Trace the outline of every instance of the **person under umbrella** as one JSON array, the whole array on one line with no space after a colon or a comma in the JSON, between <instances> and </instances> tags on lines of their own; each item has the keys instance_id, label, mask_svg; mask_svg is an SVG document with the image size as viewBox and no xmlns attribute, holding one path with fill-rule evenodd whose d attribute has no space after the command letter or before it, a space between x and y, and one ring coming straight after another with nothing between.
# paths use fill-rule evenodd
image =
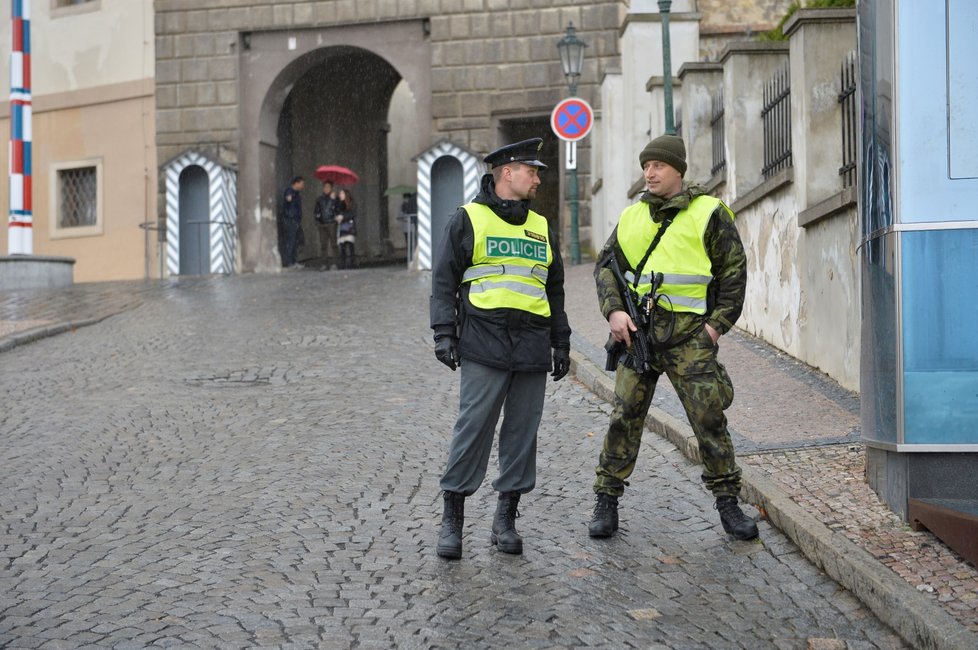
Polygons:
<instances>
[{"instance_id":1,"label":"person under umbrella","mask_svg":"<svg viewBox=\"0 0 978 650\"><path fill-rule=\"evenodd\" d=\"M338 195L335 219L338 226L337 241L340 251L340 269L353 269L356 265L355 245L356 237L356 218L357 214L353 196L348 189L340 189Z\"/></svg>"}]
</instances>

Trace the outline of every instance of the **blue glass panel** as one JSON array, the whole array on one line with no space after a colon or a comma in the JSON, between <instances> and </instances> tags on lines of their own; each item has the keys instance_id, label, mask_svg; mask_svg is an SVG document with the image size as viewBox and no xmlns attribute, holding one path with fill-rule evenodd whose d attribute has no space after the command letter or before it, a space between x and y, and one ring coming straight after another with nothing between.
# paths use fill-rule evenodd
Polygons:
<instances>
[{"instance_id":1,"label":"blue glass panel","mask_svg":"<svg viewBox=\"0 0 978 650\"><path fill-rule=\"evenodd\" d=\"M858 4L860 37L858 42L860 50L860 67L862 138L861 147L860 200L861 229L864 240L893 224L895 217L892 203L893 189L893 103L892 90L894 86L894 24L893 7L887 2L863 2Z\"/></svg>"},{"instance_id":2,"label":"blue glass panel","mask_svg":"<svg viewBox=\"0 0 978 650\"><path fill-rule=\"evenodd\" d=\"M896 233L891 233L867 241L863 247L862 262L862 327L860 368L862 437L867 440L897 443L896 394L896 353L897 349L895 295L895 255Z\"/></svg>"},{"instance_id":3,"label":"blue glass panel","mask_svg":"<svg viewBox=\"0 0 978 650\"><path fill-rule=\"evenodd\" d=\"M909 444L927 444L978 443L978 337L974 334L978 311L978 229L901 232L903 324L905 442Z\"/></svg>"}]
</instances>

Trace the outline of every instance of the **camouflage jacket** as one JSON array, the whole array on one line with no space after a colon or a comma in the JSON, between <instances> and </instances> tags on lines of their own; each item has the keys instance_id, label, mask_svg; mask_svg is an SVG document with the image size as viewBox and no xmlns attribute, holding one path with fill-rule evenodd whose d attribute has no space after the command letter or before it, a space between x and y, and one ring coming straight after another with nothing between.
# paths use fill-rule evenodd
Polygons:
<instances>
[{"instance_id":1,"label":"camouflage jacket","mask_svg":"<svg viewBox=\"0 0 978 650\"><path fill-rule=\"evenodd\" d=\"M670 313L660 308L655 311L654 324L656 339L666 346L671 342L680 342L696 331L706 322L722 334L730 330L741 314L746 291L747 273L746 254L736 227L724 209L718 207L711 218L704 235L706 249L712 264L713 279L708 288L708 308L705 316L687 313ZM623 273L632 269L618 244L616 227L600 253L594 272L600 309L606 320L613 311L624 310L623 298L612 273L605 265L609 255L615 255ZM648 205L650 218L659 224L668 216L674 216L687 207L692 199L707 193L702 186L684 183L682 192L670 199L663 199L645 192L640 200ZM669 246L668 230L660 241L658 246Z\"/></svg>"}]
</instances>

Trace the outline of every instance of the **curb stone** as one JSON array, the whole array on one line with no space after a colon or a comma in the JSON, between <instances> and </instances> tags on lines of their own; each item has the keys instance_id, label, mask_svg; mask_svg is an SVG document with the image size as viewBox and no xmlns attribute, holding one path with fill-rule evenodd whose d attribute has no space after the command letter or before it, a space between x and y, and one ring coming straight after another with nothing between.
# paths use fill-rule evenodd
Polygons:
<instances>
[{"instance_id":1,"label":"curb stone","mask_svg":"<svg viewBox=\"0 0 978 650\"><path fill-rule=\"evenodd\" d=\"M109 316L51 325L25 330L0 339L0 353L8 351L16 347L61 334L65 332L96 324Z\"/></svg>"},{"instance_id":2,"label":"curb stone","mask_svg":"<svg viewBox=\"0 0 978 650\"><path fill-rule=\"evenodd\" d=\"M742 467L742 493L746 500L757 507L769 521L791 539L810 561L854 595L913 647L926 650L973 650L978 647L978 637L928 598L874 559L870 554L840 534L835 533L795 503L768 479L749 467ZM691 461L700 463L697 441L688 425L652 405L645 426L673 444ZM600 398L610 402L614 401L614 383L612 378L582 354L571 349L571 370L579 381Z\"/></svg>"}]
</instances>

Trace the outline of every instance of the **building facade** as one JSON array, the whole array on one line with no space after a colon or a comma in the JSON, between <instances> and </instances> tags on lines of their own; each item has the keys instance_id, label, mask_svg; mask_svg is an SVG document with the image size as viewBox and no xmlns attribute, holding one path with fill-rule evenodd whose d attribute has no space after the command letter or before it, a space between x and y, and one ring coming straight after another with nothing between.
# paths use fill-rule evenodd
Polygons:
<instances>
[{"instance_id":1,"label":"building facade","mask_svg":"<svg viewBox=\"0 0 978 650\"><path fill-rule=\"evenodd\" d=\"M350 188L358 204L358 254L365 263L403 255L404 242L395 214L400 197L384 197L386 187L415 183L416 165L411 159L442 138L482 154L505 143L537 135L545 139L544 158L550 165L536 207L561 227L559 143L548 127L551 109L568 94L555 45L571 21L589 46L579 94L594 102L600 68L618 64L618 31L627 8L623 2L582 3L497 0L431 0L373 1L331 0L278 2L203 0L190 4L175 0L157 0L156 51L157 146L160 164L193 148L238 168L239 263L240 271L267 271L279 268L277 215L283 190L296 174L310 179L318 165L339 164L354 170L361 180ZM311 215L319 184L311 181L303 194L305 242L299 259L316 259L324 247Z\"/></svg>"},{"instance_id":2,"label":"building facade","mask_svg":"<svg viewBox=\"0 0 978 650\"><path fill-rule=\"evenodd\" d=\"M655 0L586 3L527 0L309 0L302 1L202 0L192 3L175 0L33 0L35 137L35 253L76 257L76 281L170 276L183 273L271 271L280 268L278 214L282 191L294 175L306 176L303 259L316 260L326 248L311 214L320 187L311 177L320 164L341 164L360 174L352 191L359 211L358 253L364 261L390 261L407 253L396 215L401 196L384 196L387 187L416 184L416 155L442 139L479 154L524 137L543 136L547 171L535 205L570 242L564 146L549 130L550 111L568 92L555 45L571 22L588 46L577 93L596 109L596 130L578 145L581 250L586 254L601 245L638 175L629 162L652 133L661 96L649 95L648 83L662 57ZM788 0L741 0L737 2L678 0L674 3L673 62L708 58L725 43L775 24ZM167 193L167 164L198 155L235 175L235 222L191 214L178 233ZM234 269L191 263L181 271L178 248L207 248L209 242L183 241L189 232L214 230L209 241L234 241ZM90 185L95 209L73 226L59 215L65 188ZM0 33L9 48L9 29Z\"/></svg>"},{"instance_id":3,"label":"building facade","mask_svg":"<svg viewBox=\"0 0 978 650\"><path fill-rule=\"evenodd\" d=\"M157 165L155 123L155 64L154 13L152 0L32 0L31 5L31 72L33 91L33 147L32 151L33 209L33 254L75 258L74 280L79 282L160 277L160 246L157 229ZM11 52L11 2L0 2L4 28L0 32L0 51ZM0 105L0 129L9 139L10 129L9 101ZM1 183L0 199L5 207L9 204L8 183ZM0 67L2 85L9 89L9 65ZM0 229L0 249L7 251L7 228ZM8 173L9 161L5 155L0 162L5 177Z\"/></svg>"}]
</instances>

